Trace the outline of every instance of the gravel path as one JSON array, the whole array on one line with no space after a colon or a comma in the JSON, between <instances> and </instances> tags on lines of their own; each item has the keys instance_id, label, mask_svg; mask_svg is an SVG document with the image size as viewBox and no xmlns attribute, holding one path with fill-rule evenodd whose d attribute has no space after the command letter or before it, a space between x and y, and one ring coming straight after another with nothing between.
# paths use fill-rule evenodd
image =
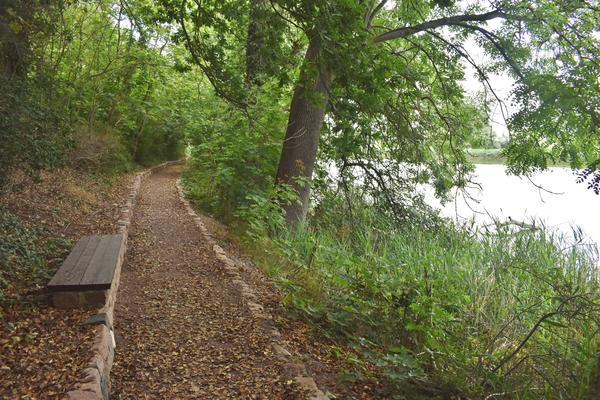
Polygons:
<instances>
[{"instance_id":1,"label":"gravel path","mask_svg":"<svg viewBox=\"0 0 600 400\"><path fill-rule=\"evenodd\" d=\"M117 350L111 375L113 391L112 399L296 399L293 388L282 375L283 367L272 352L268 340L244 308L241 298L202 239L199 231L178 200L175 184L181 170L180 166L173 166L150 176L143 182L130 233L128 255L122 274L116 309Z\"/></svg>"}]
</instances>

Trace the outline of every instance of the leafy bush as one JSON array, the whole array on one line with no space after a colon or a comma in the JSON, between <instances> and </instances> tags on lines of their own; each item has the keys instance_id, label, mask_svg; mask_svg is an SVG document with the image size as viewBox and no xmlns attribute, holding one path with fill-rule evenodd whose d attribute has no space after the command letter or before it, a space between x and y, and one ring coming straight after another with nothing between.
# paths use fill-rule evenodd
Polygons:
<instances>
[{"instance_id":1,"label":"leafy bush","mask_svg":"<svg viewBox=\"0 0 600 400\"><path fill-rule=\"evenodd\" d=\"M190 137L192 147L191 158L184 176L192 198L206 210L223 218L231 218L241 207L250 205L257 195L268 198L270 194L264 195L272 186L281 147L281 138L286 121L284 114L272 104L275 100L267 84L263 92L257 94L256 101L249 112L252 117L250 123L247 114L227 104L215 97L211 96L202 100L206 107L199 106L206 113L201 118L202 123Z\"/></svg>"},{"instance_id":2,"label":"leafy bush","mask_svg":"<svg viewBox=\"0 0 600 400\"><path fill-rule=\"evenodd\" d=\"M131 160L147 165L182 156L184 146L183 139L199 116L194 100L200 73L190 67L184 72L175 72L175 54L181 54L182 49L170 41L168 30L141 27L136 24L124 26L116 16L124 17L129 13L149 13L150 9L138 10L138 5L125 6L111 1L87 2L14 2L11 6L3 8L14 29L28 29L21 44L24 58L18 74L1 70L0 85L3 91L0 101L0 187L12 171L18 169L33 172L73 160L77 166L101 172L117 173L129 168ZM167 52L149 43L169 43ZM70 139L73 129L76 135L76 144Z\"/></svg>"},{"instance_id":3,"label":"leafy bush","mask_svg":"<svg viewBox=\"0 0 600 400\"><path fill-rule=\"evenodd\" d=\"M282 208L282 204L288 204L297 200L297 193L289 186L281 185L277 185L270 188L263 194L254 194L248 195L246 199L250 204L240 206L236 216L247 225L247 234L254 240L260 240L280 234L286 230L286 226L285 213Z\"/></svg>"},{"instance_id":4,"label":"leafy bush","mask_svg":"<svg viewBox=\"0 0 600 400\"><path fill-rule=\"evenodd\" d=\"M64 162L65 153L71 147L70 133L66 126L64 119L44 96L40 89L33 89L35 82L29 85L16 81L7 79L0 76L0 86L3 92L0 98L0 187L16 167L28 172L34 172L40 169L58 165Z\"/></svg>"}]
</instances>

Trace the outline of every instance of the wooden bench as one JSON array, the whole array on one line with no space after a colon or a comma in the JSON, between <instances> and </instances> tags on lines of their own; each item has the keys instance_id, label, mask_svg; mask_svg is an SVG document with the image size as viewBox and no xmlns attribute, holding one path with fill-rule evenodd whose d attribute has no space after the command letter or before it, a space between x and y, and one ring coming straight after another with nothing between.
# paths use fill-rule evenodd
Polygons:
<instances>
[{"instance_id":1,"label":"wooden bench","mask_svg":"<svg viewBox=\"0 0 600 400\"><path fill-rule=\"evenodd\" d=\"M47 289L50 293L53 305L58 308L101 307L105 304L114 286L115 272L120 269L123 260L125 249L124 239L122 233L112 235L95 235L82 237L74 247L62 265L48 284Z\"/></svg>"}]
</instances>

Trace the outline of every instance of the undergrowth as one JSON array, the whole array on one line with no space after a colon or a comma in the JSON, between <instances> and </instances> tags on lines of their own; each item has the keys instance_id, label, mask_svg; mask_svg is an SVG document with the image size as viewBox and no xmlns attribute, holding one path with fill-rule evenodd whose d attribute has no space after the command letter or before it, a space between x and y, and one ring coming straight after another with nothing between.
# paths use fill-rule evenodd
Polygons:
<instances>
[{"instance_id":1,"label":"undergrowth","mask_svg":"<svg viewBox=\"0 0 600 400\"><path fill-rule=\"evenodd\" d=\"M340 378L358 381L373 378L365 363L378 366L386 382L381 397L393 399L437 398L585 399L593 397L590 387L597 376L600 351L600 313L598 269L583 252L540 229L516 229L499 225L495 231L456 226L439 218L431 218L428 223L398 224L368 203L357 201L350 216L341 205L329 204L327 211L319 210L307 224L292 234L285 229L283 213L277 204L287 197L276 191L262 195L253 194L235 215L247 249L285 292L284 305L292 315L310 322L318 332L336 341L354 347L362 357L351 371L346 371ZM187 186L193 186L192 197L201 190L188 175Z\"/></svg>"},{"instance_id":2,"label":"undergrowth","mask_svg":"<svg viewBox=\"0 0 600 400\"><path fill-rule=\"evenodd\" d=\"M64 239L49 239L42 228L30 228L24 225L20 219L5 209L0 209L0 306L5 307L16 305L23 306L34 305L30 300L30 295L41 289L56 270L64 256L70 250L71 242ZM2 316L0 307L0 319Z\"/></svg>"}]
</instances>

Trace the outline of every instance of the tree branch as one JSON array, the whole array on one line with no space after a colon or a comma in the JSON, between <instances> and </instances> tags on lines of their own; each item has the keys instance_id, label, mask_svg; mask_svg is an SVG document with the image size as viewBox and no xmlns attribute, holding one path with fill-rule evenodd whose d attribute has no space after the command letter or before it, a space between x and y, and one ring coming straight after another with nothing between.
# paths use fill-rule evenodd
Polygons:
<instances>
[{"instance_id":1,"label":"tree branch","mask_svg":"<svg viewBox=\"0 0 600 400\"><path fill-rule=\"evenodd\" d=\"M210 70L210 67L203 62L201 55L197 54L194 45L194 43L190 37L186 28L185 19L184 14L187 0L182 0L180 7L179 18L179 22L191 56L195 63L204 73L213 87L217 95L228 101L243 111L247 113L247 104L243 101L241 101L227 93L226 91L219 87L219 81Z\"/></svg>"},{"instance_id":2,"label":"tree branch","mask_svg":"<svg viewBox=\"0 0 600 400\"><path fill-rule=\"evenodd\" d=\"M559 305L556 311L549 312L541 316L531 329L526 336L514 350L508 355L503 358L492 370L492 372L496 372L512 358L525 346L528 341L538 329L544 321L556 315L560 314L565 303L564 302Z\"/></svg>"},{"instance_id":3,"label":"tree branch","mask_svg":"<svg viewBox=\"0 0 600 400\"><path fill-rule=\"evenodd\" d=\"M499 38L495 35L487 30L478 26L467 24L460 23L456 25L469 29L474 30L481 33L484 37L492 43L500 53L504 59L509 65L522 82L525 83L525 78L520 68L517 64L509 55L506 50L499 42Z\"/></svg>"},{"instance_id":4,"label":"tree branch","mask_svg":"<svg viewBox=\"0 0 600 400\"><path fill-rule=\"evenodd\" d=\"M445 44L466 60L476 71L480 78L483 83L485 89L486 85L498 103L503 118L506 123L507 119L505 109L506 107L503 101L495 91L484 70L477 64L469 53L462 46L454 44L432 31L428 31L433 37Z\"/></svg>"},{"instance_id":5,"label":"tree branch","mask_svg":"<svg viewBox=\"0 0 600 400\"><path fill-rule=\"evenodd\" d=\"M496 10L481 14L468 14L452 16L429 21L412 26L395 29L376 36L372 39L374 43L378 43L404 37L410 36L417 33L444 26L449 26L458 25L465 22L482 22L498 18L507 18L507 16L502 10Z\"/></svg>"},{"instance_id":6,"label":"tree branch","mask_svg":"<svg viewBox=\"0 0 600 400\"><path fill-rule=\"evenodd\" d=\"M365 18L365 24L366 30L370 30L372 23L373 19L378 12L384 7L387 2L387 0L382 0L366 13Z\"/></svg>"}]
</instances>

